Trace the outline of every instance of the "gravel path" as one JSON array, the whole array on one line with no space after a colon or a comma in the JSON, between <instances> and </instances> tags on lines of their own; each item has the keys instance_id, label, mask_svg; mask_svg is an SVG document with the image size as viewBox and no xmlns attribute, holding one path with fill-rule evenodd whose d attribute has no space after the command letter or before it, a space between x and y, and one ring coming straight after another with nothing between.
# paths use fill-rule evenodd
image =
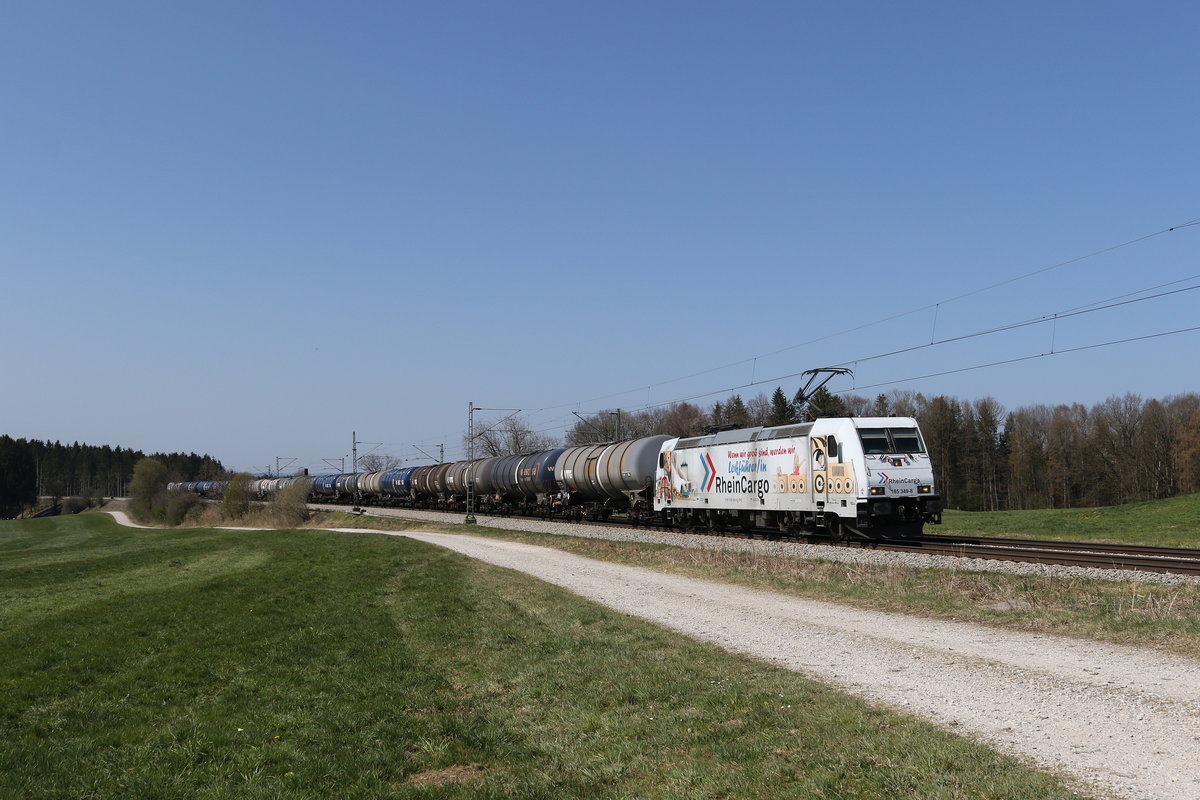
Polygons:
<instances>
[{"instance_id":1,"label":"gravel path","mask_svg":"<svg viewBox=\"0 0 1200 800\"><path fill-rule=\"evenodd\" d=\"M626 613L654 621L679 632L815 676L855 694L910 712L980 738L1005 751L1077 779L1086 790L1129 798L1172 800L1200 798L1200 663L1138 649L1046 636L1005 632L963 623L942 622L855 609L590 559L539 546L453 534L394 533L448 548L486 562L524 572Z\"/></svg>"},{"instance_id":2,"label":"gravel path","mask_svg":"<svg viewBox=\"0 0 1200 800\"><path fill-rule=\"evenodd\" d=\"M104 512L110 514L121 525L128 527L147 529L157 529L156 526L143 525L135 522L130 518L126 512L117 510L108 510Z\"/></svg>"}]
</instances>

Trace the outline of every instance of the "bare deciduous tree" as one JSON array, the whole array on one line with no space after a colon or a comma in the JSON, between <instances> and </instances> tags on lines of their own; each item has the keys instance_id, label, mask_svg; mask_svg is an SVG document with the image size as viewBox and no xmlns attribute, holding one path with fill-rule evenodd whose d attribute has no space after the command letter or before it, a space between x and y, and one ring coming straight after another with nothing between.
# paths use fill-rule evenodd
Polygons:
<instances>
[{"instance_id":1,"label":"bare deciduous tree","mask_svg":"<svg viewBox=\"0 0 1200 800\"><path fill-rule=\"evenodd\" d=\"M748 424L754 426L765 426L770 418L771 412L771 399L764 393L760 393L746 401L746 409L748 413Z\"/></svg>"},{"instance_id":2,"label":"bare deciduous tree","mask_svg":"<svg viewBox=\"0 0 1200 800\"><path fill-rule=\"evenodd\" d=\"M671 407L661 423L660 433L673 436L686 437L696 436L705 433L708 426L709 415L697 406L687 402L682 402Z\"/></svg>"},{"instance_id":3,"label":"bare deciduous tree","mask_svg":"<svg viewBox=\"0 0 1200 800\"><path fill-rule=\"evenodd\" d=\"M628 411L608 409L589 415L578 421L568 430L564 440L567 446L572 446L609 441L616 438L629 439L668 433L664 428L665 421L671 413L671 408L659 408Z\"/></svg>"},{"instance_id":4,"label":"bare deciduous tree","mask_svg":"<svg viewBox=\"0 0 1200 800\"><path fill-rule=\"evenodd\" d=\"M535 452L560 446L558 440L554 437L534 431L526 424L515 417L508 417L490 426L485 426L475 432L474 454L478 457L484 457ZM469 434L464 434L463 441L465 448L470 448Z\"/></svg>"},{"instance_id":5,"label":"bare deciduous tree","mask_svg":"<svg viewBox=\"0 0 1200 800\"><path fill-rule=\"evenodd\" d=\"M399 468L402 464L402 460L390 455L372 453L358 458L357 463L359 472L375 472Z\"/></svg>"}]
</instances>

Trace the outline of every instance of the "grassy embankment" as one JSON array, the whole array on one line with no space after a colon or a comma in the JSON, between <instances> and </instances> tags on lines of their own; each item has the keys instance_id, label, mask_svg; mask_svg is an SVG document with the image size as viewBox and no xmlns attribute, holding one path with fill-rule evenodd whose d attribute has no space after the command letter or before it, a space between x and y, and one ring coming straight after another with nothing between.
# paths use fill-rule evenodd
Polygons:
<instances>
[{"instance_id":1,"label":"grassy embankment","mask_svg":"<svg viewBox=\"0 0 1200 800\"><path fill-rule=\"evenodd\" d=\"M1064 541L1094 541L1196 548L1200 548L1200 493L1158 501L1133 503L1120 506L1078 509L1012 511L1000 512L972 512L950 511L944 515L944 525L928 528L935 533L961 533L972 535L1052 539Z\"/></svg>"},{"instance_id":2,"label":"grassy embankment","mask_svg":"<svg viewBox=\"0 0 1200 800\"><path fill-rule=\"evenodd\" d=\"M771 557L763 555L567 537L464 526L435 526L440 529L518 540L558 548L587 556L790 593L798 596L847 603L865 608L892 611L1147 647L1200 658L1200 582L1165 585L1103 580L1070 579L945 569L914 569ZM1177 545L1200 537L1200 494L1172 500L1112 508L1069 511L1037 511L984 514L952 513L938 532L960 531L980 535L1049 537L1051 531L1060 539L1122 540ZM431 529L431 525L330 514L326 521L344 525Z\"/></svg>"},{"instance_id":3,"label":"grassy embankment","mask_svg":"<svg viewBox=\"0 0 1200 800\"><path fill-rule=\"evenodd\" d=\"M735 656L609 611L548 585L417 542L382 536L305 531L140 530L119 528L106 516L92 515L0 524L0 798L27 798L586 797L1058 798L1068 796L1051 778L919 721L877 710L788 672Z\"/></svg>"}]
</instances>

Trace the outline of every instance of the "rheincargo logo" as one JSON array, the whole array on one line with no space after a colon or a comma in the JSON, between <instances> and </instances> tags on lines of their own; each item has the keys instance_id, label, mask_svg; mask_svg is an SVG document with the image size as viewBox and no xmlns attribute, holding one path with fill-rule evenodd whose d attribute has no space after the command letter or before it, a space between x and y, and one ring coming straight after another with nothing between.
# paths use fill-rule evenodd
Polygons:
<instances>
[{"instance_id":1,"label":"rheincargo logo","mask_svg":"<svg viewBox=\"0 0 1200 800\"><path fill-rule=\"evenodd\" d=\"M879 484L908 484L917 485L921 483L920 478L904 477L895 478L890 476L886 473L880 472L878 474Z\"/></svg>"},{"instance_id":2,"label":"rheincargo logo","mask_svg":"<svg viewBox=\"0 0 1200 800\"><path fill-rule=\"evenodd\" d=\"M756 494L760 499L770 491L768 479L757 479L746 476L732 479L716 476L714 483L715 492L724 493Z\"/></svg>"}]
</instances>

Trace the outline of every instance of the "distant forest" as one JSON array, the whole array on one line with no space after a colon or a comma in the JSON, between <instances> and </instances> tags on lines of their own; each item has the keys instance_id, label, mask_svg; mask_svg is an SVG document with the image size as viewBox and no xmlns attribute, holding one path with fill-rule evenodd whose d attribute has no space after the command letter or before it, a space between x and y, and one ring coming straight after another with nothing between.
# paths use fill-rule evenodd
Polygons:
<instances>
[{"instance_id":1,"label":"distant forest","mask_svg":"<svg viewBox=\"0 0 1200 800\"><path fill-rule=\"evenodd\" d=\"M38 496L69 497L110 497L124 495L136 463L147 455L143 451L75 443L70 445L34 440L16 439L0 435L0 517L16 516L26 506L32 505ZM227 472L220 462L207 455L173 453L167 454L157 453L150 456L165 464L172 480L199 480L218 479Z\"/></svg>"},{"instance_id":2,"label":"distant forest","mask_svg":"<svg viewBox=\"0 0 1200 800\"><path fill-rule=\"evenodd\" d=\"M1155 401L1128 394L1088 407L1078 404L1024 406L1004 415L1004 409L991 397L971 402L938 396L921 405L916 415L926 438L939 487L948 508L987 510L1091 507L1160 499L1200 492L1200 394L1187 394Z\"/></svg>"}]
</instances>

